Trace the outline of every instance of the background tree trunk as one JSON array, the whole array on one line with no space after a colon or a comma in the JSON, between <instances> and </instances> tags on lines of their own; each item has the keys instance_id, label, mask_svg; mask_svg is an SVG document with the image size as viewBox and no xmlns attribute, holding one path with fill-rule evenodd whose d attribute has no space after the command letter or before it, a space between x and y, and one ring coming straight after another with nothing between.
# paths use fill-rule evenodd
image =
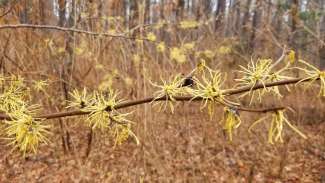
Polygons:
<instances>
[{"instance_id":1,"label":"background tree trunk","mask_svg":"<svg viewBox=\"0 0 325 183\"><path fill-rule=\"evenodd\" d=\"M254 50L254 49L256 42L256 36L258 28L260 23L261 15L261 2L262 4L261 0L256 0L255 3L255 7L253 16L252 25L251 37L250 38L249 49Z\"/></svg>"},{"instance_id":2,"label":"background tree trunk","mask_svg":"<svg viewBox=\"0 0 325 183\"><path fill-rule=\"evenodd\" d=\"M221 26L224 19L226 4L226 0L218 0L217 3L217 7L215 15L215 30L219 28Z\"/></svg>"}]
</instances>

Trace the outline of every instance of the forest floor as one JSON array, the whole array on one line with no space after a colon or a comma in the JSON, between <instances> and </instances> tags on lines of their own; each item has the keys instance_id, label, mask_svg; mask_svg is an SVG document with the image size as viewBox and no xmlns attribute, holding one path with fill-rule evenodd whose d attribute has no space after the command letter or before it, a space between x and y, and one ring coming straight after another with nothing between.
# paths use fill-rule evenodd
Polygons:
<instances>
[{"instance_id":1,"label":"forest floor","mask_svg":"<svg viewBox=\"0 0 325 183\"><path fill-rule=\"evenodd\" d=\"M135 131L142 143L137 146L132 138L122 145L114 147L114 142L107 137L104 132L95 132L89 156L85 157L87 145L87 135L89 127L78 124L77 120L67 119L71 138L71 150L64 153L58 123L52 122L57 129L51 139L51 144L41 146L40 151L35 155L30 155L25 158L17 151L12 151L2 140L0 147L0 182L117 182L311 182L325 182L325 121L311 124L300 124L296 126L309 136L307 141L290 130L285 130L285 142L281 144L270 145L267 141L267 130L266 125L256 129L252 135L247 132L248 125L244 123L242 127L235 132L233 143L227 140L218 120L210 120L206 112L197 111L197 107L191 107L181 103L177 108L182 108L173 115L167 112L152 112L145 119L137 117ZM244 114L243 121L252 120L250 116ZM216 109L215 116L221 114L221 109Z\"/></svg>"}]
</instances>

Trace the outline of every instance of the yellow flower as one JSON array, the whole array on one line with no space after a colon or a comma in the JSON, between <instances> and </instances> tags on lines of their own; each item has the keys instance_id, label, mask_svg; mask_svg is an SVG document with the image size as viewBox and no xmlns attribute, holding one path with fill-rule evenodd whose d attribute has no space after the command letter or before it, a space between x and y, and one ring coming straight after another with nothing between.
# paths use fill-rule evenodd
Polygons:
<instances>
[{"instance_id":1,"label":"yellow flower","mask_svg":"<svg viewBox=\"0 0 325 183\"><path fill-rule=\"evenodd\" d=\"M124 81L127 87L128 86L129 87L133 85L133 81L130 77L126 77L124 80Z\"/></svg>"},{"instance_id":2,"label":"yellow flower","mask_svg":"<svg viewBox=\"0 0 325 183\"><path fill-rule=\"evenodd\" d=\"M98 90L101 91L105 91L112 88L113 82L112 78L110 78L110 79L102 81L98 86Z\"/></svg>"},{"instance_id":3,"label":"yellow flower","mask_svg":"<svg viewBox=\"0 0 325 183\"><path fill-rule=\"evenodd\" d=\"M118 76L119 74L119 73L118 69L114 69L112 72L113 76Z\"/></svg>"},{"instance_id":4,"label":"yellow flower","mask_svg":"<svg viewBox=\"0 0 325 183\"><path fill-rule=\"evenodd\" d=\"M85 88L84 87L83 91L73 90L75 91L70 92L71 100L68 101L69 104L68 105L66 108L72 108L76 107L79 108L83 108L90 103L91 99L91 96L87 93L87 89Z\"/></svg>"},{"instance_id":5,"label":"yellow flower","mask_svg":"<svg viewBox=\"0 0 325 183\"><path fill-rule=\"evenodd\" d=\"M312 65L305 61L301 60L298 61L304 64L304 65L308 67L308 69L298 67L298 69L304 71L307 75L308 77L299 81L296 85L304 81L309 80L310 80L308 85L305 87L308 88L318 79L320 80L320 87L319 96L325 97L325 71L322 71L320 70L316 67Z\"/></svg>"},{"instance_id":6,"label":"yellow flower","mask_svg":"<svg viewBox=\"0 0 325 183\"><path fill-rule=\"evenodd\" d=\"M292 129L295 132L302 137L302 138L307 139L307 136L304 134L289 122L285 115L283 110L277 110L279 111L275 111L272 115L272 120L269 128L268 135L268 141L270 144L274 144L274 142L283 142L283 138L282 137L284 132L283 130L285 126L286 125ZM267 117L268 116L265 117L260 119L255 122L249 127L248 131L251 133L253 127L259 123L264 122Z\"/></svg>"},{"instance_id":7,"label":"yellow flower","mask_svg":"<svg viewBox=\"0 0 325 183\"><path fill-rule=\"evenodd\" d=\"M158 52L162 52L160 53L164 52L166 47L165 48L165 43L164 42L160 42L157 46L156 48Z\"/></svg>"},{"instance_id":8,"label":"yellow flower","mask_svg":"<svg viewBox=\"0 0 325 183\"><path fill-rule=\"evenodd\" d=\"M120 145L128 139L130 138L128 137L133 137L137 145L141 144L140 143L138 139L132 131L131 128L131 124L115 124L111 129L110 134L115 140L114 148L115 147L118 145ZM115 119L113 120L118 120L119 117L116 117L116 119L114 116L111 117Z\"/></svg>"},{"instance_id":9,"label":"yellow flower","mask_svg":"<svg viewBox=\"0 0 325 183\"><path fill-rule=\"evenodd\" d=\"M176 76L175 76L173 80L169 82L162 80L163 85L158 85L151 82L150 83L155 87L159 88L161 90L159 90L154 93L155 99L159 99L159 98L167 96L166 100L164 101L160 107L161 110L162 106L165 111L167 107L169 104L170 109L173 114L174 110L173 102L175 102L174 96L176 96L182 94L183 91L181 86L183 82L182 76L178 75ZM157 102L156 104L158 104Z\"/></svg>"},{"instance_id":10,"label":"yellow flower","mask_svg":"<svg viewBox=\"0 0 325 183\"><path fill-rule=\"evenodd\" d=\"M185 63L186 61L186 56L183 50L179 48L175 47L174 46L171 50L170 54L170 58L173 59L179 63Z\"/></svg>"},{"instance_id":11,"label":"yellow flower","mask_svg":"<svg viewBox=\"0 0 325 183\"><path fill-rule=\"evenodd\" d=\"M199 73L203 72L206 67L207 67L204 59L200 59L200 61L197 65L196 68Z\"/></svg>"},{"instance_id":12,"label":"yellow flower","mask_svg":"<svg viewBox=\"0 0 325 183\"><path fill-rule=\"evenodd\" d=\"M33 86L36 91L43 91L44 92L45 91L45 87L48 86L48 81L44 80L40 80L38 81L34 81L34 86Z\"/></svg>"},{"instance_id":13,"label":"yellow flower","mask_svg":"<svg viewBox=\"0 0 325 183\"><path fill-rule=\"evenodd\" d=\"M140 55L136 54L134 55L133 56L133 61L136 67L138 67L140 63L141 57L140 59Z\"/></svg>"},{"instance_id":14,"label":"yellow flower","mask_svg":"<svg viewBox=\"0 0 325 183\"><path fill-rule=\"evenodd\" d=\"M147 38L148 40L153 42L156 41L156 35L153 33L151 32L147 34Z\"/></svg>"},{"instance_id":15,"label":"yellow flower","mask_svg":"<svg viewBox=\"0 0 325 183\"><path fill-rule=\"evenodd\" d=\"M141 39L136 39L135 42L140 45L143 44L143 40Z\"/></svg>"},{"instance_id":16,"label":"yellow flower","mask_svg":"<svg viewBox=\"0 0 325 183\"><path fill-rule=\"evenodd\" d=\"M161 21L157 23L153 28L155 29L159 29L163 27L166 23L166 21Z\"/></svg>"},{"instance_id":17,"label":"yellow flower","mask_svg":"<svg viewBox=\"0 0 325 183\"><path fill-rule=\"evenodd\" d=\"M90 14L88 14L84 12L83 11L80 15L81 18L84 19L90 16L88 15Z\"/></svg>"},{"instance_id":18,"label":"yellow flower","mask_svg":"<svg viewBox=\"0 0 325 183\"><path fill-rule=\"evenodd\" d=\"M110 29L106 32L109 34L116 34L118 32L114 29Z\"/></svg>"},{"instance_id":19,"label":"yellow flower","mask_svg":"<svg viewBox=\"0 0 325 183\"><path fill-rule=\"evenodd\" d=\"M103 70L104 68L104 66L102 64L98 63L95 65L95 69L99 70Z\"/></svg>"},{"instance_id":20,"label":"yellow flower","mask_svg":"<svg viewBox=\"0 0 325 183\"><path fill-rule=\"evenodd\" d=\"M231 48L229 47L224 46L220 46L217 50L218 53L224 55L229 54L231 52Z\"/></svg>"},{"instance_id":21,"label":"yellow flower","mask_svg":"<svg viewBox=\"0 0 325 183\"><path fill-rule=\"evenodd\" d=\"M295 51L291 50L290 49L288 56L288 60L292 65L294 63L296 59L295 56Z\"/></svg>"},{"instance_id":22,"label":"yellow flower","mask_svg":"<svg viewBox=\"0 0 325 183\"><path fill-rule=\"evenodd\" d=\"M109 127L112 122L111 119L111 111L114 111L115 106L123 100L117 100L117 92L116 92L111 89L109 89L103 92L95 92L92 94L92 98L91 102L93 102L89 105L87 105L81 110L89 113L87 120L87 121L92 128L95 129L101 129L103 130Z\"/></svg>"},{"instance_id":23,"label":"yellow flower","mask_svg":"<svg viewBox=\"0 0 325 183\"><path fill-rule=\"evenodd\" d=\"M191 43L186 43L182 46L187 50L190 50L194 48L195 44L194 42L189 42Z\"/></svg>"},{"instance_id":24,"label":"yellow flower","mask_svg":"<svg viewBox=\"0 0 325 183\"><path fill-rule=\"evenodd\" d=\"M58 53L62 53L65 52L65 48L63 47L59 47L57 51Z\"/></svg>"},{"instance_id":25,"label":"yellow flower","mask_svg":"<svg viewBox=\"0 0 325 183\"><path fill-rule=\"evenodd\" d=\"M84 53L84 49L80 47L76 47L75 50L74 50L76 55L82 55L80 54Z\"/></svg>"},{"instance_id":26,"label":"yellow flower","mask_svg":"<svg viewBox=\"0 0 325 183\"><path fill-rule=\"evenodd\" d=\"M215 55L215 53L210 50L206 50L205 49L204 54L207 58L212 59Z\"/></svg>"},{"instance_id":27,"label":"yellow flower","mask_svg":"<svg viewBox=\"0 0 325 183\"><path fill-rule=\"evenodd\" d=\"M241 123L240 117L238 112L237 109L233 108L226 107L225 109L224 107L224 114L223 123L224 129L228 134L229 140L232 141L233 134L233 130L239 127Z\"/></svg>"},{"instance_id":28,"label":"yellow flower","mask_svg":"<svg viewBox=\"0 0 325 183\"><path fill-rule=\"evenodd\" d=\"M184 20L186 21L181 21L180 24L180 28L185 29L193 28L197 28L199 26L199 22L198 22L194 20Z\"/></svg>"},{"instance_id":29,"label":"yellow flower","mask_svg":"<svg viewBox=\"0 0 325 183\"><path fill-rule=\"evenodd\" d=\"M49 125L45 125L42 123L43 119L35 119L30 116L19 111L18 111L11 115L15 120L4 122L9 126L4 130L6 130L6 134L9 136L10 144L15 146L13 147L18 149L23 153L24 157L26 153L36 153L38 148L41 143L45 143L46 145L49 141L47 137L50 133L49 130L50 126Z\"/></svg>"}]
</instances>

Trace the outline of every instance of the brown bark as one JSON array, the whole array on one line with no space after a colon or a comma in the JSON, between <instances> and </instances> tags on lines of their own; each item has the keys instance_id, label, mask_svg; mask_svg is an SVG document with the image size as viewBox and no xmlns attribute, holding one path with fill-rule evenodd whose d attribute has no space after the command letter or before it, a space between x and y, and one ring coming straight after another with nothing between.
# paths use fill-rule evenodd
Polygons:
<instances>
[{"instance_id":1,"label":"brown bark","mask_svg":"<svg viewBox=\"0 0 325 183\"><path fill-rule=\"evenodd\" d=\"M221 25L223 21L225 12L226 4L226 0L218 0L216 13L215 16L216 17L215 24L215 29L218 29Z\"/></svg>"},{"instance_id":2,"label":"brown bark","mask_svg":"<svg viewBox=\"0 0 325 183\"><path fill-rule=\"evenodd\" d=\"M278 0L276 5L275 16L273 16L272 24L276 34L275 35L277 39L278 37L278 40L281 36L282 28L283 20L282 22L283 14L283 10L281 6L281 0Z\"/></svg>"},{"instance_id":3,"label":"brown bark","mask_svg":"<svg viewBox=\"0 0 325 183\"><path fill-rule=\"evenodd\" d=\"M144 15L145 16L144 19L145 22L143 23L150 23L150 6L151 8L150 0L144 0L145 6L144 12L145 10Z\"/></svg>"},{"instance_id":4,"label":"brown bark","mask_svg":"<svg viewBox=\"0 0 325 183\"><path fill-rule=\"evenodd\" d=\"M53 2L48 0L39 0L39 11L40 23L44 25L47 24L53 24L55 19L53 8Z\"/></svg>"},{"instance_id":5,"label":"brown bark","mask_svg":"<svg viewBox=\"0 0 325 183\"><path fill-rule=\"evenodd\" d=\"M240 31L241 19L241 2L240 0L236 0L236 3L234 4L235 8L234 6L235 10L235 20L234 31L235 35L238 35L236 36L240 35Z\"/></svg>"},{"instance_id":6,"label":"brown bark","mask_svg":"<svg viewBox=\"0 0 325 183\"><path fill-rule=\"evenodd\" d=\"M139 8L138 4L139 6L138 2L131 0L130 3L130 14L129 25L131 28L136 26L138 22L139 16Z\"/></svg>"},{"instance_id":7,"label":"brown bark","mask_svg":"<svg viewBox=\"0 0 325 183\"><path fill-rule=\"evenodd\" d=\"M178 0L176 3L175 8L176 6L176 20L179 21L183 19L184 15L185 1L183 0Z\"/></svg>"},{"instance_id":8,"label":"brown bark","mask_svg":"<svg viewBox=\"0 0 325 183\"><path fill-rule=\"evenodd\" d=\"M299 53L297 41L298 36L297 31L298 26L299 22L299 0L292 0L291 9L290 8L291 27L291 31L289 36L288 37L289 41L289 45L295 52L295 57L297 61L298 59ZM297 71L295 71L295 76L298 77L299 77L299 72Z\"/></svg>"},{"instance_id":9,"label":"brown bark","mask_svg":"<svg viewBox=\"0 0 325 183\"><path fill-rule=\"evenodd\" d=\"M19 14L20 22L24 24L28 24L29 22L29 14L28 12L30 8L30 4L29 0L24 0L20 3L22 3L22 5L19 12L18 12Z\"/></svg>"},{"instance_id":10,"label":"brown bark","mask_svg":"<svg viewBox=\"0 0 325 183\"><path fill-rule=\"evenodd\" d=\"M289 37L289 42L290 46L294 48L296 47L295 38L296 33L298 24L299 22L299 0L292 0L291 8L290 12L291 18L290 16L291 20L291 33Z\"/></svg>"},{"instance_id":11,"label":"brown bark","mask_svg":"<svg viewBox=\"0 0 325 183\"><path fill-rule=\"evenodd\" d=\"M242 35L245 36L246 36L246 33L248 29L248 25L250 17L250 8L252 0L247 0L246 3L245 7L243 8L245 9L244 12L242 23Z\"/></svg>"},{"instance_id":12,"label":"brown bark","mask_svg":"<svg viewBox=\"0 0 325 183\"><path fill-rule=\"evenodd\" d=\"M250 41L249 46L251 50L254 50L255 45L256 41L256 33L259 27L261 16L261 0L256 0L255 2L255 6L253 18L252 23L252 29Z\"/></svg>"},{"instance_id":13,"label":"brown bark","mask_svg":"<svg viewBox=\"0 0 325 183\"><path fill-rule=\"evenodd\" d=\"M66 5L66 0L60 0L58 1L59 9L59 20L58 25L62 27L65 25L66 20L65 16L66 12L66 7L65 9Z\"/></svg>"},{"instance_id":14,"label":"brown bark","mask_svg":"<svg viewBox=\"0 0 325 183\"><path fill-rule=\"evenodd\" d=\"M325 70L325 45L320 43L318 47L319 47L318 51L319 59L319 66L320 70ZM320 27L319 33L320 31L320 37L323 42L325 42L325 17L323 14L320 18L320 24L319 29ZM321 12L325 11L324 10L324 4L325 6L324 0L319 0L319 4L318 2Z\"/></svg>"},{"instance_id":15,"label":"brown bark","mask_svg":"<svg viewBox=\"0 0 325 183\"><path fill-rule=\"evenodd\" d=\"M205 19L209 19L211 11L212 3L212 1L210 0L206 0L202 2L202 7L203 5L202 9L203 13L202 13Z\"/></svg>"},{"instance_id":16,"label":"brown bark","mask_svg":"<svg viewBox=\"0 0 325 183\"><path fill-rule=\"evenodd\" d=\"M241 26L242 25L240 34L241 36L241 41L244 45L245 50L246 49L249 43L250 38L249 29L250 12L250 8L252 1L253 0L247 0L244 9L244 13L242 22Z\"/></svg>"},{"instance_id":17,"label":"brown bark","mask_svg":"<svg viewBox=\"0 0 325 183\"><path fill-rule=\"evenodd\" d=\"M124 0L110 0L109 3L109 12L111 16L124 16L125 10L125 5L126 7Z\"/></svg>"}]
</instances>

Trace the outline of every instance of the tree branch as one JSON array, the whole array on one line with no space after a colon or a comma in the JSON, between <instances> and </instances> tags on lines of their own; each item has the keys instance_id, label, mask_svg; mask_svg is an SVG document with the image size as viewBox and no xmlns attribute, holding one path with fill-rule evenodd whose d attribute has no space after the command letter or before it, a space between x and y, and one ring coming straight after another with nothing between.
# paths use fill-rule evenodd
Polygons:
<instances>
[{"instance_id":1,"label":"tree branch","mask_svg":"<svg viewBox=\"0 0 325 183\"><path fill-rule=\"evenodd\" d=\"M285 85L294 84L300 82L298 81L308 82L306 81L311 81L313 79L295 78L294 79L290 79L273 82L265 83L264 85L261 83L254 86L246 86L233 89L226 90L222 93L227 96L238 94L246 92L260 89L265 87L269 87ZM79 110L73 110L75 111L58 112L56 113L44 114L37 116L34 118L50 119L66 117L72 116L85 115L90 113L91 112L86 112ZM120 109L129 107L142 104L149 103L155 101L161 101L168 100L168 97L163 97L155 99L154 97L149 97L142 99L133 101L129 101L123 102L115 106L115 109ZM253 109L240 107L236 107L237 110L249 112L257 112L262 113L271 112L273 111L285 109L286 108L281 106L279 107L257 109ZM191 96L174 96L176 97L172 97L177 101L199 101L204 99L199 97L193 99L193 97ZM8 115L4 114L0 114L0 120L11 120L11 119Z\"/></svg>"}]
</instances>

